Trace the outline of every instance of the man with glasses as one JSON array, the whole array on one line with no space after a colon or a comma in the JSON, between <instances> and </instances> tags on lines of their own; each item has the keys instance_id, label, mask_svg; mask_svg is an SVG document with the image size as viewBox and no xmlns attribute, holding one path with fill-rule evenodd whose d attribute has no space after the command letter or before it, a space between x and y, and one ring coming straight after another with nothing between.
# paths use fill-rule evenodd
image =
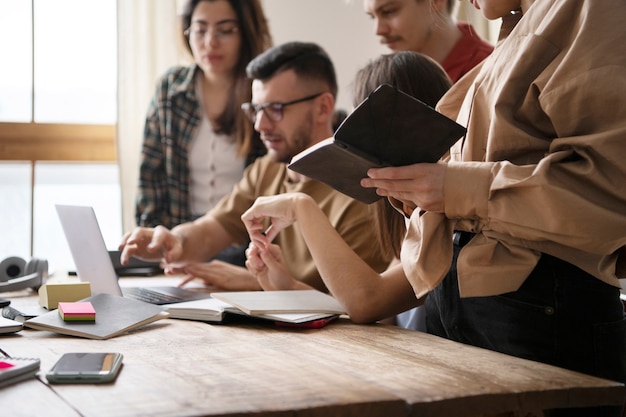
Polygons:
<instances>
[{"instance_id":1,"label":"man with glasses","mask_svg":"<svg viewBox=\"0 0 626 417\"><path fill-rule=\"evenodd\" d=\"M248 233L240 217L258 197L289 192L303 192L313 198L348 245L378 272L383 271L390 261L376 249L374 232L369 223L367 206L342 194L328 186L287 169L287 164L295 154L333 135L332 124L337 87L334 66L324 50L312 43L291 42L270 49L253 59L247 67L247 74L252 80L252 102L242 105L243 110L253 123L268 151L267 155L258 159L246 169L244 176L229 195L225 196L216 207L197 220L179 225L170 230L162 226L151 228L138 228L124 237L122 244L122 263L127 263L131 256L154 260L159 259L165 264L166 272L187 274L181 285L195 278L202 279L207 285L229 290L261 290L260 286L253 275L244 268L224 263L205 262L229 244L247 242ZM315 288L326 291L305 243L297 229L292 227L280 232L274 242L282 247L285 263L293 276Z\"/></svg>"}]
</instances>

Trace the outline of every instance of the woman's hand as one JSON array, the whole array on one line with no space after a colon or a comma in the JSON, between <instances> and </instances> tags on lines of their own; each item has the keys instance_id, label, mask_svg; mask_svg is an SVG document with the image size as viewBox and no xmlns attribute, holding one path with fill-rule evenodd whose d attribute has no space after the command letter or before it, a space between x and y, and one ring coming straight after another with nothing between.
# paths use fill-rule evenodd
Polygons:
<instances>
[{"instance_id":1,"label":"woman's hand","mask_svg":"<svg viewBox=\"0 0 626 417\"><path fill-rule=\"evenodd\" d=\"M270 244L262 249L251 242L246 252L247 261L246 266L250 272L255 276L260 286L265 290L281 290L310 289L310 287L293 278L286 265L280 247L274 244Z\"/></svg>"},{"instance_id":2,"label":"woman's hand","mask_svg":"<svg viewBox=\"0 0 626 417\"><path fill-rule=\"evenodd\" d=\"M444 181L447 165L442 163L422 163L398 167L387 167L368 170L368 178L361 179L361 186L368 188L375 188L378 195L389 197L400 201L408 207L418 207L424 211L444 212Z\"/></svg>"},{"instance_id":3,"label":"woman's hand","mask_svg":"<svg viewBox=\"0 0 626 417\"><path fill-rule=\"evenodd\" d=\"M296 206L299 200L304 199L311 199L311 197L302 193L286 193L273 196L258 197L253 205L240 217L247 229L252 241L262 243L263 246L272 241L281 230L293 224L297 219L296 210ZM269 219L270 225L266 230L265 225Z\"/></svg>"},{"instance_id":4,"label":"woman's hand","mask_svg":"<svg viewBox=\"0 0 626 417\"><path fill-rule=\"evenodd\" d=\"M186 277L177 285L181 287L193 280L198 279L202 280L206 286L228 291L252 291L261 289L254 276L249 271L244 268L221 261L217 260L201 263L190 263L181 268L180 272L185 273Z\"/></svg>"}]
</instances>

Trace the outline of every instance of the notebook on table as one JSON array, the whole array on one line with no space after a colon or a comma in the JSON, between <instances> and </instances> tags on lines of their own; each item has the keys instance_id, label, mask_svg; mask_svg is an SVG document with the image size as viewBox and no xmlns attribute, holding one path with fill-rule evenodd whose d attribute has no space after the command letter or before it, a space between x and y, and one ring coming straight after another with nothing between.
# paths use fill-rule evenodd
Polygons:
<instances>
[{"instance_id":1,"label":"notebook on table","mask_svg":"<svg viewBox=\"0 0 626 417\"><path fill-rule=\"evenodd\" d=\"M40 368L40 360L37 358L28 358L14 357L0 356L0 388L7 386L26 379L34 378L39 370Z\"/></svg>"},{"instance_id":2,"label":"notebook on table","mask_svg":"<svg viewBox=\"0 0 626 417\"><path fill-rule=\"evenodd\" d=\"M0 316L0 334L20 332L24 326L21 322Z\"/></svg>"},{"instance_id":3,"label":"notebook on table","mask_svg":"<svg viewBox=\"0 0 626 417\"><path fill-rule=\"evenodd\" d=\"M174 304L165 306L168 313L173 318L211 322L223 322L231 314L244 315L269 320L280 323L289 323L296 324L309 323L322 320L324 324L338 316L346 313L342 305L330 295L314 290L282 290L280 291L254 291L214 292L211 299L206 299Z\"/></svg>"},{"instance_id":4,"label":"notebook on table","mask_svg":"<svg viewBox=\"0 0 626 417\"><path fill-rule=\"evenodd\" d=\"M56 205L56 209L75 264L77 275L80 281L90 283L92 294L110 294L132 298L159 305L193 300L211 297L208 294L171 286L129 287L121 288L112 261L106 246L93 208L88 206Z\"/></svg>"}]
</instances>

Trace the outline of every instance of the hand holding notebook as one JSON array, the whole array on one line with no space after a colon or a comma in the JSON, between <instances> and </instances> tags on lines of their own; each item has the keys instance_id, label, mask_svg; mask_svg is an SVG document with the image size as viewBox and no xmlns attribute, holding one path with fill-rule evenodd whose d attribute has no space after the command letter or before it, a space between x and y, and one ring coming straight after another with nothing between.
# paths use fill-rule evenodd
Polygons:
<instances>
[{"instance_id":1,"label":"hand holding notebook","mask_svg":"<svg viewBox=\"0 0 626 417\"><path fill-rule=\"evenodd\" d=\"M367 176L368 169L386 166L401 166L424 162L434 163L442 157L457 140L465 134L464 128L426 104L403 92L387 84L383 84L368 96L344 121L331 138L326 139L294 156L288 168L322 182L349 196L368 204L380 199L375 190L361 187L360 180Z\"/></svg>"}]
</instances>

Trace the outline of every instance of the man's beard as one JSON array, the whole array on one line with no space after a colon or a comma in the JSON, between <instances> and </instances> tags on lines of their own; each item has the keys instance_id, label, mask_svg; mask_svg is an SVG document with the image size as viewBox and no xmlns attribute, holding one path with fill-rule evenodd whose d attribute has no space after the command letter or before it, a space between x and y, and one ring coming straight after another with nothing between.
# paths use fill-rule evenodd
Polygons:
<instances>
[{"instance_id":1,"label":"man's beard","mask_svg":"<svg viewBox=\"0 0 626 417\"><path fill-rule=\"evenodd\" d=\"M300 125L298 129L294 132L290 141L285 141L287 148L283 154L275 154L275 158L277 162L285 163L289 163L294 156L302 151L312 145L312 138L311 134L313 127L313 114L310 112L305 119L304 123Z\"/></svg>"}]
</instances>

